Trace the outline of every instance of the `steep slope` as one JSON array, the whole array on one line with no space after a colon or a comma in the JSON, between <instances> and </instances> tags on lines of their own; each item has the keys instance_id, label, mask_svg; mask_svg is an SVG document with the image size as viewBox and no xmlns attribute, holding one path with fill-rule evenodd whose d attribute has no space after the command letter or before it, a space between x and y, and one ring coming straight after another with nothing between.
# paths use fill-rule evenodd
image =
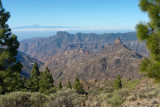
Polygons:
<instances>
[{"instance_id":1,"label":"steep slope","mask_svg":"<svg viewBox=\"0 0 160 107\"><path fill-rule=\"evenodd\" d=\"M68 50L52 57L52 59L45 64L43 68L47 66L48 66L51 71L54 78L55 79L61 81L66 82L66 80L74 80L74 79L77 75L78 74L81 79L85 81L93 80L95 79L99 81L106 79L117 78L115 77L119 74L124 79L137 79L141 77L141 76L138 72L138 67L139 63L142 58L142 56L133 51L132 51L122 44L118 38L113 45L105 48L100 52L90 54L87 50L80 49L76 50Z\"/></svg>"},{"instance_id":2,"label":"steep slope","mask_svg":"<svg viewBox=\"0 0 160 107\"><path fill-rule=\"evenodd\" d=\"M22 41L20 46L19 49L22 52L31 56L32 57L37 59L43 62L47 61L54 55L67 49L68 50L78 49L81 48L86 49L91 52L97 52L99 51L106 46L112 44L116 38L120 38L121 39L123 44L124 44L130 48L133 49L138 52L139 51L144 50L145 50L144 45L134 41L137 41L136 34L135 32L129 33L109 33L101 34L87 33L89 34L82 33L72 34L65 32L56 32L58 33L54 36L46 38L37 38L29 39ZM144 51L142 53L144 52L144 55L146 52Z\"/></svg>"},{"instance_id":3,"label":"steep slope","mask_svg":"<svg viewBox=\"0 0 160 107\"><path fill-rule=\"evenodd\" d=\"M40 66L41 66L44 64L36 59L32 58L31 57L27 55L22 52L19 51L17 56L17 60L19 63L20 61L23 66L23 68L21 74L26 77L29 77L31 73L30 70L31 72L32 67L35 62Z\"/></svg>"}]
</instances>

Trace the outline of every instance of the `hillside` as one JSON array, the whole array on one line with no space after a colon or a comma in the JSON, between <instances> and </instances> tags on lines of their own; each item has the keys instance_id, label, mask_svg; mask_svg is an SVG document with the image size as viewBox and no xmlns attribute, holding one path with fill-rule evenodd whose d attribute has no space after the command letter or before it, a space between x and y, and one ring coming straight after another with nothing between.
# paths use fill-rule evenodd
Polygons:
<instances>
[{"instance_id":1,"label":"hillside","mask_svg":"<svg viewBox=\"0 0 160 107\"><path fill-rule=\"evenodd\" d=\"M88 50L79 49L75 50L68 50L55 55L46 63L45 64L42 68L43 70L45 67L49 67L55 80L66 82L64 81L69 80L73 81L74 79L77 75L78 74L80 78L84 81L95 80L101 81L105 79L110 79L115 78L119 74L124 79L139 79L141 76L138 72L139 61L140 62L142 58L142 56L137 53L133 51L132 51L122 44L118 38L113 45L108 47L103 48L102 51L95 53L89 53Z\"/></svg>"},{"instance_id":2,"label":"hillside","mask_svg":"<svg viewBox=\"0 0 160 107\"><path fill-rule=\"evenodd\" d=\"M31 57L27 55L22 52L19 51L17 57L17 61L22 62L20 63L24 66L23 67L21 74L26 77L29 77L31 73L32 67L35 62L40 66L41 66L44 64L36 59L32 58Z\"/></svg>"},{"instance_id":3,"label":"hillside","mask_svg":"<svg viewBox=\"0 0 160 107\"><path fill-rule=\"evenodd\" d=\"M82 33L72 34L65 32L60 31L54 36L46 38L36 38L23 40L19 48L20 51L38 60L43 62L47 61L54 55L58 53L62 52L67 49L68 50L83 48L81 49L86 49L90 52L97 52L104 48L105 46L109 46L113 43L116 38L120 38L123 44L124 44L131 49L144 55L147 55L146 48L145 50L144 44L141 44L137 42L136 34L135 32L127 33L108 33L102 34L86 33Z\"/></svg>"}]
</instances>

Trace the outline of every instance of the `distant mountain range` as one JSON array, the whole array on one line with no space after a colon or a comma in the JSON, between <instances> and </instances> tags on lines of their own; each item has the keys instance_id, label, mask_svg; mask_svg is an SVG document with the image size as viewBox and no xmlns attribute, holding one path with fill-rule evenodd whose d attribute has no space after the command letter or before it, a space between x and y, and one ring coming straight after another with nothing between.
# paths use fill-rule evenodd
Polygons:
<instances>
[{"instance_id":1,"label":"distant mountain range","mask_svg":"<svg viewBox=\"0 0 160 107\"><path fill-rule=\"evenodd\" d=\"M12 29L13 33L15 33L18 37L18 38L21 42L22 40L31 38L36 37L47 37L52 36L56 34L56 32L61 31L66 31L70 33L77 33L81 32L86 33L92 33L90 32L99 34L106 33L121 33L133 31L134 30L120 29L112 29L92 28L80 27L64 26L41 26L37 24L29 26L23 26L13 27Z\"/></svg>"},{"instance_id":2,"label":"distant mountain range","mask_svg":"<svg viewBox=\"0 0 160 107\"><path fill-rule=\"evenodd\" d=\"M20 56L17 58L23 63L24 67L22 74L28 76L29 76L34 62L38 62L39 65L42 71L47 67L50 69L54 78L61 81L66 79L75 78L77 72L83 80L88 80L95 79L99 80L109 78L115 78L118 73L125 79L131 78L129 79L136 79L142 76L138 73L138 65L143 56L148 56L148 52L146 50L144 43L138 43L135 32L121 33L106 33L102 34L88 33L79 33L73 34L63 31L59 31L56 35L49 37L44 37L27 39L20 42L19 52ZM121 41L117 43L113 42L119 37ZM86 77L84 76L86 72ZM100 75L100 77L97 76Z\"/></svg>"},{"instance_id":3,"label":"distant mountain range","mask_svg":"<svg viewBox=\"0 0 160 107\"><path fill-rule=\"evenodd\" d=\"M114 41L116 38L120 38L123 44L130 48L131 49L144 55L147 55L147 52L144 44L141 44L137 41L136 34L135 32L125 33L107 33L103 34L87 33L83 33L71 34L67 32L64 32L60 31L54 36L43 38L36 38L28 39L21 41L21 46L20 44L19 50L24 53L29 55L34 58L39 60L40 61L44 62L54 55L67 49L77 49L81 48L84 49L88 49L89 52L95 52L99 51L106 46L110 46Z\"/></svg>"}]
</instances>

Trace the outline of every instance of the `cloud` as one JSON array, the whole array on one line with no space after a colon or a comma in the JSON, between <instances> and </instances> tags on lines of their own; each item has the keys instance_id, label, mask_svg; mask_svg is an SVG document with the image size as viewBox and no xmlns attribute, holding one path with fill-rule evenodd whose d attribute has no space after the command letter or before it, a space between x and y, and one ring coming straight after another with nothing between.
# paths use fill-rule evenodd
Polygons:
<instances>
[{"instance_id":1,"label":"cloud","mask_svg":"<svg viewBox=\"0 0 160 107\"><path fill-rule=\"evenodd\" d=\"M109 29L105 28L30 28L16 29L13 28L12 31L18 31L16 32L20 31L18 32L25 31L113 31L117 30L118 31L125 30L129 30L134 31L131 29L124 29L116 28L118 29L107 28Z\"/></svg>"}]
</instances>

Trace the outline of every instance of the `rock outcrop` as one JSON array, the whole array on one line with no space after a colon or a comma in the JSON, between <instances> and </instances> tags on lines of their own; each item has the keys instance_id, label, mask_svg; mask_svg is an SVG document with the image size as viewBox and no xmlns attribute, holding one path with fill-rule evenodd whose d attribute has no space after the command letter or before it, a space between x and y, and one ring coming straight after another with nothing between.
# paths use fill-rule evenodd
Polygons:
<instances>
[{"instance_id":1,"label":"rock outcrop","mask_svg":"<svg viewBox=\"0 0 160 107\"><path fill-rule=\"evenodd\" d=\"M142 56L135 52L130 50L126 46L121 43L120 39L116 39L116 40L112 46L106 47L99 52L92 54L83 54L86 52L81 50L68 50L52 57L52 59L45 64L44 69L47 65L51 71L54 78L54 79L65 82L67 80L73 81L77 75L78 74L80 78L84 81L88 81L96 79L97 81L101 81L105 79L111 79L116 78L117 75L119 75L124 79L138 79L142 76L138 71L139 62L142 60Z\"/></svg>"}]
</instances>

